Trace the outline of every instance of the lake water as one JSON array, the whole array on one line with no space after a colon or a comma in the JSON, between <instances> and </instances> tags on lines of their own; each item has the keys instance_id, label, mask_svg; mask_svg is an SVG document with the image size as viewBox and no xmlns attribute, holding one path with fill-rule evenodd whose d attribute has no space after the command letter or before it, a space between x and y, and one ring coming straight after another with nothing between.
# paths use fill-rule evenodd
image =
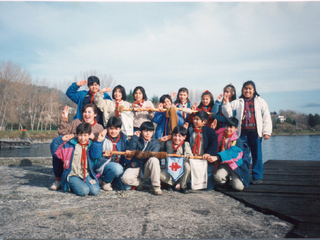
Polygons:
<instances>
[{"instance_id":1,"label":"lake water","mask_svg":"<svg viewBox=\"0 0 320 240\"><path fill-rule=\"evenodd\" d=\"M263 156L263 160L266 161L271 159L278 160L313 160L320 161L320 135L314 136L310 136L306 135L304 136L273 136L268 140L263 140L262 145ZM33 144L30 148L16 149L0 149L0 157L51 157L50 148L50 144Z\"/></svg>"}]
</instances>

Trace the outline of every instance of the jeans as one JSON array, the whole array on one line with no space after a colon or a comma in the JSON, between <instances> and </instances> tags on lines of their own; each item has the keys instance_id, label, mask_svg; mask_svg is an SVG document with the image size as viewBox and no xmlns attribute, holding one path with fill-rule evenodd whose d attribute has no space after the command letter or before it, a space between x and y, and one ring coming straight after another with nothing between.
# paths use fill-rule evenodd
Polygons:
<instances>
[{"instance_id":1,"label":"jeans","mask_svg":"<svg viewBox=\"0 0 320 240\"><path fill-rule=\"evenodd\" d=\"M253 131L248 131L242 130L240 138L248 143L248 145L250 148L252 160L252 178L255 179L262 179L263 177L263 168L262 149L262 138L259 138L257 132Z\"/></svg>"},{"instance_id":2,"label":"jeans","mask_svg":"<svg viewBox=\"0 0 320 240\"><path fill-rule=\"evenodd\" d=\"M215 186L214 183L213 173L214 169L214 164L208 164L207 175L208 173L207 178L207 189L205 190L213 190Z\"/></svg>"},{"instance_id":3,"label":"jeans","mask_svg":"<svg viewBox=\"0 0 320 240\"><path fill-rule=\"evenodd\" d=\"M74 176L69 177L69 181L71 190L77 195L80 196L92 195L96 195L99 193L100 189L99 183L93 178L89 175L85 178L85 183L80 177ZM94 182L92 185L90 182L90 181Z\"/></svg>"},{"instance_id":4,"label":"jeans","mask_svg":"<svg viewBox=\"0 0 320 240\"><path fill-rule=\"evenodd\" d=\"M62 160L58 158L54 155L53 154L52 159L53 169L56 180L61 181L61 177L64 170L63 168L63 164Z\"/></svg>"},{"instance_id":5,"label":"jeans","mask_svg":"<svg viewBox=\"0 0 320 240\"><path fill-rule=\"evenodd\" d=\"M112 183L116 186L121 190L123 189L123 184L121 180L122 179L120 179L124 171L123 167L119 164L115 162L110 162L105 165L103 173L101 177L103 181L104 181L107 183Z\"/></svg>"}]
</instances>

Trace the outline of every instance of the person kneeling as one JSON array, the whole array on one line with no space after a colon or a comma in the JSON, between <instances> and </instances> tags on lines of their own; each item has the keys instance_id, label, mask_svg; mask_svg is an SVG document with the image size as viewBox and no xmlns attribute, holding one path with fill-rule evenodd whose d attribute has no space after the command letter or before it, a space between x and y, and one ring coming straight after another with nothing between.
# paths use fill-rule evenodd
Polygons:
<instances>
[{"instance_id":1,"label":"person kneeling","mask_svg":"<svg viewBox=\"0 0 320 240\"><path fill-rule=\"evenodd\" d=\"M162 191L160 187L160 173L161 171L159 158L151 157L147 159L132 158L131 167L126 170L121 178L122 182L127 185L135 186L138 190L142 188L142 180L150 177L153 190L155 195L161 195ZM141 135L139 131L135 132L135 135L131 138L129 150L133 150L146 151L159 152L160 148L160 144L158 140L152 139L154 130L154 125L150 122L145 122L140 125Z\"/></svg>"},{"instance_id":2,"label":"person kneeling","mask_svg":"<svg viewBox=\"0 0 320 240\"><path fill-rule=\"evenodd\" d=\"M64 170L61 177L61 186L63 191L68 191L70 188L77 196L94 195L99 193L100 189L98 181L93 171L92 167L100 156L102 151L102 143L103 139L99 134L97 142L92 143L89 137L91 133L91 127L89 123L81 123L76 129L77 138L74 138L74 134L60 136L53 140L50 146L51 152L52 154L63 161Z\"/></svg>"},{"instance_id":3,"label":"person kneeling","mask_svg":"<svg viewBox=\"0 0 320 240\"><path fill-rule=\"evenodd\" d=\"M244 147L242 143L242 140L238 138L236 131L238 130L238 120L234 117L226 119L226 123L225 128L221 128L215 132L218 134L218 155L212 158L220 163L219 167L217 171L214 175L214 179L218 184L223 185L228 183L229 175L232 179L232 187L234 190L241 191L246 187L248 187L250 182L250 173L248 168L250 161L247 156L244 156Z\"/></svg>"}]
</instances>

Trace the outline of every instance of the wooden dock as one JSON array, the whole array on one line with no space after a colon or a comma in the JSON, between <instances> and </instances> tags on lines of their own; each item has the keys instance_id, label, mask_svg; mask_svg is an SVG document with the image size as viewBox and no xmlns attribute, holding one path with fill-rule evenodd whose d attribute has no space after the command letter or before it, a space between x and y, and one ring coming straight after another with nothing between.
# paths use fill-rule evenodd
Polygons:
<instances>
[{"instance_id":1,"label":"wooden dock","mask_svg":"<svg viewBox=\"0 0 320 240\"><path fill-rule=\"evenodd\" d=\"M31 142L32 141L26 140L0 140L0 149L5 147L9 147L9 148L25 146L30 146Z\"/></svg>"},{"instance_id":2,"label":"wooden dock","mask_svg":"<svg viewBox=\"0 0 320 240\"><path fill-rule=\"evenodd\" d=\"M230 189L218 189L223 193L234 198L251 207L266 214L272 214L295 225L294 229L289 233L287 237L320 238L320 161L273 160L270 160L264 163L264 176L263 183L259 185L251 185L242 192L237 192Z\"/></svg>"}]
</instances>

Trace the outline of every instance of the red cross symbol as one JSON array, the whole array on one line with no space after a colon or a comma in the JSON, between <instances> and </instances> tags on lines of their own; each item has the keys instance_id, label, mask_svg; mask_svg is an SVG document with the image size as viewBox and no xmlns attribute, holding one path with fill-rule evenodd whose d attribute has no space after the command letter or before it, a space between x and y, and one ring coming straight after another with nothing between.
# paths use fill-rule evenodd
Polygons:
<instances>
[{"instance_id":1,"label":"red cross symbol","mask_svg":"<svg viewBox=\"0 0 320 240\"><path fill-rule=\"evenodd\" d=\"M168 167L170 167L172 171L176 171L181 168L180 164L179 166L177 162L173 162L171 166Z\"/></svg>"}]
</instances>

